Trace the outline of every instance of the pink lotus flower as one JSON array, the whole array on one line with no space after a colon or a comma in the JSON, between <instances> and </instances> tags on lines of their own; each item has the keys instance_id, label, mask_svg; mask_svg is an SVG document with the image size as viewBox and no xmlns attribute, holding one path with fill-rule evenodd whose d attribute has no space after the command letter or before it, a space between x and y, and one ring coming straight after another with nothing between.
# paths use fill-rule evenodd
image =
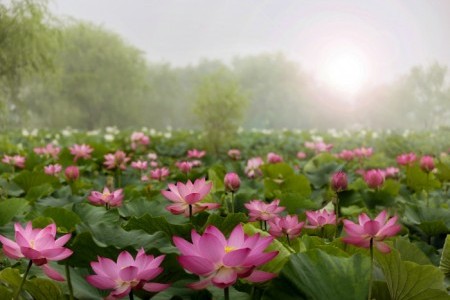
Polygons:
<instances>
[{"instance_id":1,"label":"pink lotus flower","mask_svg":"<svg viewBox=\"0 0 450 300\"><path fill-rule=\"evenodd\" d=\"M59 164L50 164L52 165L44 166L44 170L45 174L53 176L57 176L62 170L62 166Z\"/></svg>"},{"instance_id":2,"label":"pink lotus flower","mask_svg":"<svg viewBox=\"0 0 450 300\"><path fill-rule=\"evenodd\" d=\"M198 290L203 289L211 285L221 288L225 288L234 284L238 278L243 278L252 282L263 282L274 278L276 274L256 270L256 268L272 260L278 253L277 251L269 252L263 252L272 241L274 237L261 237L259 233L249 237L245 235L241 223L233 229L228 240L225 237L215 226L209 226L201 237L194 229L191 234L192 238L192 243L189 242L177 236L173 237L173 242L180 251L181 255L178 259L179 263L189 272L199 275L202 279L198 282L187 285L191 288Z\"/></svg>"},{"instance_id":3,"label":"pink lotus flower","mask_svg":"<svg viewBox=\"0 0 450 300\"><path fill-rule=\"evenodd\" d=\"M262 175L262 173L260 169L260 166L264 163L261 157L256 157L252 158L247 161L247 165L245 169L245 172L249 178L254 178Z\"/></svg>"},{"instance_id":4,"label":"pink lotus flower","mask_svg":"<svg viewBox=\"0 0 450 300\"><path fill-rule=\"evenodd\" d=\"M168 168L162 167L164 168L160 168L153 170L150 171L150 175L151 179L155 180L162 181L166 180L170 173Z\"/></svg>"},{"instance_id":5,"label":"pink lotus flower","mask_svg":"<svg viewBox=\"0 0 450 300\"><path fill-rule=\"evenodd\" d=\"M149 153L147 156L149 160L154 161L158 159L158 155L155 153Z\"/></svg>"},{"instance_id":6,"label":"pink lotus flower","mask_svg":"<svg viewBox=\"0 0 450 300\"><path fill-rule=\"evenodd\" d=\"M307 156L305 152L297 152L297 155L296 155L299 160L302 160L306 158Z\"/></svg>"},{"instance_id":7,"label":"pink lotus flower","mask_svg":"<svg viewBox=\"0 0 450 300\"><path fill-rule=\"evenodd\" d=\"M118 150L113 154L107 154L104 156L105 160L104 165L105 165L107 169L113 169L118 168L122 170L126 170L126 163L131 159L122 151Z\"/></svg>"},{"instance_id":8,"label":"pink lotus flower","mask_svg":"<svg viewBox=\"0 0 450 300\"><path fill-rule=\"evenodd\" d=\"M168 183L169 191L163 189L161 192L163 196L174 203L166 207L167 210L176 215L183 214L188 217L207 209L215 209L221 206L220 204L214 203L205 203L199 202L204 198L205 198L212 188L212 182L207 183L204 178L198 179L193 183L189 180L186 184L179 182L176 185Z\"/></svg>"},{"instance_id":9,"label":"pink lotus flower","mask_svg":"<svg viewBox=\"0 0 450 300\"><path fill-rule=\"evenodd\" d=\"M393 167L389 167L384 170L384 177L387 178L393 178L397 177L398 174L400 170L397 168Z\"/></svg>"},{"instance_id":10,"label":"pink lotus flower","mask_svg":"<svg viewBox=\"0 0 450 300\"><path fill-rule=\"evenodd\" d=\"M108 290L112 290L106 299L119 299L129 295L132 290L145 290L151 292L158 292L164 290L170 286L169 284L154 283L149 281L161 274L163 270L160 266L165 256L162 255L155 258L153 255L146 255L144 249L140 248L134 260L130 253L126 251L121 252L117 259L117 263L110 259L103 257L98 257L98 262L91 262L90 264L93 270L96 274L87 276L86 279L90 284L99 289Z\"/></svg>"},{"instance_id":11,"label":"pink lotus flower","mask_svg":"<svg viewBox=\"0 0 450 300\"><path fill-rule=\"evenodd\" d=\"M369 148L361 147L353 150L354 156L360 158L360 159L365 158L367 158L373 155L373 148Z\"/></svg>"},{"instance_id":12,"label":"pink lotus flower","mask_svg":"<svg viewBox=\"0 0 450 300\"><path fill-rule=\"evenodd\" d=\"M206 151L200 151L196 149L191 149L193 150L188 150L187 154L188 158L195 158L199 159L205 156L206 155Z\"/></svg>"},{"instance_id":13,"label":"pink lotus flower","mask_svg":"<svg viewBox=\"0 0 450 300\"><path fill-rule=\"evenodd\" d=\"M410 153L398 155L396 159L398 164L402 166L410 166L415 162L417 158L415 154L416 153Z\"/></svg>"},{"instance_id":14,"label":"pink lotus flower","mask_svg":"<svg viewBox=\"0 0 450 300\"><path fill-rule=\"evenodd\" d=\"M88 199L92 204L97 205L105 205L107 208L112 207L117 207L122 205L123 197L124 197L122 188L112 192L106 187L105 186L103 192L93 191L91 191L90 196L89 194Z\"/></svg>"},{"instance_id":15,"label":"pink lotus flower","mask_svg":"<svg viewBox=\"0 0 450 300\"><path fill-rule=\"evenodd\" d=\"M225 190L231 192L237 192L240 187L240 179L238 175L238 174L232 172L225 174L224 180Z\"/></svg>"},{"instance_id":16,"label":"pink lotus flower","mask_svg":"<svg viewBox=\"0 0 450 300\"><path fill-rule=\"evenodd\" d=\"M268 163L274 164L277 163L283 162L283 158L279 155L273 152L269 152L267 155L267 159Z\"/></svg>"},{"instance_id":17,"label":"pink lotus flower","mask_svg":"<svg viewBox=\"0 0 450 300\"><path fill-rule=\"evenodd\" d=\"M432 156L426 156L428 155L424 156L423 156L420 161L420 166L423 171L428 173L432 171L435 167L434 160Z\"/></svg>"},{"instance_id":18,"label":"pink lotus flower","mask_svg":"<svg viewBox=\"0 0 450 300\"><path fill-rule=\"evenodd\" d=\"M304 227L306 228L320 228L328 224L332 225L336 225L336 216L334 212L328 212L327 210L323 209L322 210L312 211L307 211L305 212L307 219L307 223L309 224Z\"/></svg>"},{"instance_id":19,"label":"pink lotus flower","mask_svg":"<svg viewBox=\"0 0 450 300\"><path fill-rule=\"evenodd\" d=\"M350 161L354 159L354 155L355 156L353 151L351 150L342 150L338 155L338 157L346 161Z\"/></svg>"},{"instance_id":20,"label":"pink lotus flower","mask_svg":"<svg viewBox=\"0 0 450 300\"><path fill-rule=\"evenodd\" d=\"M61 148L54 146L51 142L44 147L38 147L34 148L34 152L38 155L43 155L50 156L55 159L57 159L59 154L61 150Z\"/></svg>"},{"instance_id":21,"label":"pink lotus flower","mask_svg":"<svg viewBox=\"0 0 450 300\"><path fill-rule=\"evenodd\" d=\"M198 160L194 160L190 161L191 168L192 167L200 167L202 165L202 161Z\"/></svg>"},{"instance_id":22,"label":"pink lotus flower","mask_svg":"<svg viewBox=\"0 0 450 300\"><path fill-rule=\"evenodd\" d=\"M370 240L372 240L374 245L383 253L389 253L390 249L388 245L382 242L385 238L395 236L401 229L400 225L396 224L398 217L396 216L389 219L387 213L384 209L373 221L363 212L359 217L359 224L356 224L348 220L344 220L344 229L348 236L343 238L344 242L355 245L359 247L368 248L370 247Z\"/></svg>"},{"instance_id":23,"label":"pink lotus flower","mask_svg":"<svg viewBox=\"0 0 450 300\"><path fill-rule=\"evenodd\" d=\"M69 148L72 155L74 155L74 162L75 162L80 158L86 159L90 159L91 157L91 153L92 153L94 149L88 145L87 144L83 144L79 145L80 144L74 144L73 146Z\"/></svg>"},{"instance_id":24,"label":"pink lotus flower","mask_svg":"<svg viewBox=\"0 0 450 300\"><path fill-rule=\"evenodd\" d=\"M299 222L297 215L288 215L284 217L276 217L273 219L268 221L269 227L270 225L269 233L273 236L277 237L286 236L290 239L292 239L300 235L302 229L304 225L304 222Z\"/></svg>"},{"instance_id":25,"label":"pink lotus flower","mask_svg":"<svg viewBox=\"0 0 450 300\"><path fill-rule=\"evenodd\" d=\"M305 144L304 144L306 148L313 150L317 153L325 152L329 152L333 147L333 145L331 144L327 144L322 141L317 141L319 142L305 142Z\"/></svg>"},{"instance_id":26,"label":"pink lotus flower","mask_svg":"<svg viewBox=\"0 0 450 300\"><path fill-rule=\"evenodd\" d=\"M175 164L179 170L183 173L187 173L186 174L190 172L192 168L192 166L191 162L186 161L182 161L180 162L176 162Z\"/></svg>"},{"instance_id":27,"label":"pink lotus flower","mask_svg":"<svg viewBox=\"0 0 450 300\"><path fill-rule=\"evenodd\" d=\"M230 149L227 154L228 154L229 157L233 160L239 160L241 158L241 154L240 150L236 149Z\"/></svg>"},{"instance_id":28,"label":"pink lotus flower","mask_svg":"<svg viewBox=\"0 0 450 300\"><path fill-rule=\"evenodd\" d=\"M25 162L26 158L24 156L16 155L12 156L4 155L2 161L3 163L8 164L12 166L14 166L18 168L25 168Z\"/></svg>"},{"instance_id":29,"label":"pink lotus flower","mask_svg":"<svg viewBox=\"0 0 450 300\"><path fill-rule=\"evenodd\" d=\"M79 177L80 172L78 167L76 166L68 166L65 170L65 176L68 182L69 181L74 181L78 179Z\"/></svg>"},{"instance_id":30,"label":"pink lotus flower","mask_svg":"<svg viewBox=\"0 0 450 300\"><path fill-rule=\"evenodd\" d=\"M133 132L131 136L131 148L134 150L136 150L138 146L145 146L149 145L151 139L142 132Z\"/></svg>"},{"instance_id":31,"label":"pink lotus flower","mask_svg":"<svg viewBox=\"0 0 450 300\"><path fill-rule=\"evenodd\" d=\"M59 281L64 281L64 277L48 265L48 261L59 261L67 258L72 254L71 250L63 247L69 240L72 234L66 234L56 240L56 224L51 224L43 229L32 229L32 222L28 222L24 229L19 223L15 223L15 242L1 235L0 236L0 241L3 245L3 253L8 257L14 259L26 258L31 260L35 265L40 267L49 278Z\"/></svg>"},{"instance_id":32,"label":"pink lotus flower","mask_svg":"<svg viewBox=\"0 0 450 300\"><path fill-rule=\"evenodd\" d=\"M364 173L364 179L369 188L377 189L381 187L383 184L385 179L382 170L376 169L371 169L373 170L369 170Z\"/></svg>"},{"instance_id":33,"label":"pink lotus flower","mask_svg":"<svg viewBox=\"0 0 450 300\"><path fill-rule=\"evenodd\" d=\"M268 204L260 200L253 200L248 203L244 204L249 211L250 223L258 220L263 221L267 221L276 218L280 212L284 211L285 207L278 206L281 200L277 199L272 201L272 202Z\"/></svg>"},{"instance_id":34,"label":"pink lotus flower","mask_svg":"<svg viewBox=\"0 0 450 300\"><path fill-rule=\"evenodd\" d=\"M336 192L340 192L346 190L348 186L348 180L347 175L345 172L339 171L332 175L331 184L332 189Z\"/></svg>"},{"instance_id":35,"label":"pink lotus flower","mask_svg":"<svg viewBox=\"0 0 450 300\"><path fill-rule=\"evenodd\" d=\"M148 164L147 161L143 161L139 160L137 161L135 161L131 162L131 167L137 170L143 171L147 169L148 168Z\"/></svg>"}]
</instances>

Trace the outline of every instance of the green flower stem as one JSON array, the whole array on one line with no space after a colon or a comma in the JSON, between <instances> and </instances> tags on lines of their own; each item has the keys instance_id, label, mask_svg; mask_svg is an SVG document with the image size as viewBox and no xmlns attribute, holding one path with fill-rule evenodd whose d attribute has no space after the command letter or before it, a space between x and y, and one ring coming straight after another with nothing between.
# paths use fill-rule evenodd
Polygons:
<instances>
[{"instance_id":1,"label":"green flower stem","mask_svg":"<svg viewBox=\"0 0 450 300\"><path fill-rule=\"evenodd\" d=\"M24 284L26 280L26 278L31 268L32 264L32 260L30 260L25 273L20 284L18 289L13 298L13 299L18 300L19 300L20 294Z\"/></svg>"},{"instance_id":2,"label":"green flower stem","mask_svg":"<svg viewBox=\"0 0 450 300\"><path fill-rule=\"evenodd\" d=\"M133 290L130 290L129 297L130 300L134 300Z\"/></svg>"},{"instance_id":3,"label":"green flower stem","mask_svg":"<svg viewBox=\"0 0 450 300\"><path fill-rule=\"evenodd\" d=\"M231 212L233 213L235 212L234 207L234 192L231 192Z\"/></svg>"},{"instance_id":4,"label":"green flower stem","mask_svg":"<svg viewBox=\"0 0 450 300\"><path fill-rule=\"evenodd\" d=\"M289 239L289 234L286 234L287 243L290 247L291 246L290 237Z\"/></svg>"},{"instance_id":5,"label":"green flower stem","mask_svg":"<svg viewBox=\"0 0 450 300\"><path fill-rule=\"evenodd\" d=\"M373 274L373 263L374 259L373 250L373 238L371 238L370 241L370 265L369 282L369 287L368 300L372 300L372 292Z\"/></svg>"},{"instance_id":6,"label":"green flower stem","mask_svg":"<svg viewBox=\"0 0 450 300\"><path fill-rule=\"evenodd\" d=\"M230 299L229 292L229 287L226 287L224 290L224 296L225 300L229 300Z\"/></svg>"},{"instance_id":7,"label":"green flower stem","mask_svg":"<svg viewBox=\"0 0 450 300\"><path fill-rule=\"evenodd\" d=\"M66 276L69 292L69 298L70 300L74 300L73 288L70 275L70 270L68 262L66 262L65 266L65 270Z\"/></svg>"},{"instance_id":8,"label":"green flower stem","mask_svg":"<svg viewBox=\"0 0 450 300\"><path fill-rule=\"evenodd\" d=\"M192 206L193 205L189 204L189 217L191 224L192 222Z\"/></svg>"}]
</instances>

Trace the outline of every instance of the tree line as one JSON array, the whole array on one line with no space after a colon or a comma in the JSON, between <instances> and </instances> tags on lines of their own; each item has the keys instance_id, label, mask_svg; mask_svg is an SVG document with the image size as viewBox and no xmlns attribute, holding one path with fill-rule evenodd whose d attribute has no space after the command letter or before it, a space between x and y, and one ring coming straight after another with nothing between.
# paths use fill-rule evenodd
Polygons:
<instances>
[{"instance_id":1,"label":"tree line","mask_svg":"<svg viewBox=\"0 0 450 300\"><path fill-rule=\"evenodd\" d=\"M217 127L218 132L225 123L234 129L241 125L247 128L347 128L352 127L428 129L448 125L450 109L450 87L447 67L437 63L427 66L417 66L393 82L360 91L352 108L338 93L321 85L295 61L290 60L281 53L266 53L249 56L238 56L226 63L219 60L203 60L193 65L178 67L167 64L147 61L143 52L128 43L119 35L95 24L74 20L61 20L50 14L46 0L0 1L0 96L1 124L3 129L14 127L59 128L70 127L88 129L116 125L122 128L144 126L161 129L169 126L176 128Z\"/></svg>"}]
</instances>

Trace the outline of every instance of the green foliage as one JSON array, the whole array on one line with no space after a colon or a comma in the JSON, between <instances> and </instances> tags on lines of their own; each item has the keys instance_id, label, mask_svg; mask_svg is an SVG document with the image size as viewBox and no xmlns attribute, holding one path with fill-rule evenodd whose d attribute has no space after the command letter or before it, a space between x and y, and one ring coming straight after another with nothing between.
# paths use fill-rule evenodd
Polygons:
<instances>
[{"instance_id":1,"label":"green foliage","mask_svg":"<svg viewBox=\"0 0 450 300\"><path fill-rule=\"evenodd\" d=\"M194 111L205 133L207 142L213 150L217 152L220 146L229 144L229 139L233 137L237 130L243 117L244 110L248 101L239 84L230 72L225 69L221 69L203 78L196 88L195 93Z\"/></svg>"}]
</instances>

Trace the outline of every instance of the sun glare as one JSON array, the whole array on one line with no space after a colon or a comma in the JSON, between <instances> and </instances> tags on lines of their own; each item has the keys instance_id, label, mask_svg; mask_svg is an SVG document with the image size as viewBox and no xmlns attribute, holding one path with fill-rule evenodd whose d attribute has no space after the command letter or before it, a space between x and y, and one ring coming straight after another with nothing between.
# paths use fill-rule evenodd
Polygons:
<instances>
[{"instance_id":1,"label":"sun glare","mask_svg":"<svg viewBox=\"0 0 450 300\"><path fill-rule=\"evenodd\" d=\"M333 53L326 59L322 65L321 76L323 81L327 84L341 92L348 94L354 94L364 85L367 79L367 65L363 56L356 51L349 49L343 49Z\"/></svg>"}]
</instances>

